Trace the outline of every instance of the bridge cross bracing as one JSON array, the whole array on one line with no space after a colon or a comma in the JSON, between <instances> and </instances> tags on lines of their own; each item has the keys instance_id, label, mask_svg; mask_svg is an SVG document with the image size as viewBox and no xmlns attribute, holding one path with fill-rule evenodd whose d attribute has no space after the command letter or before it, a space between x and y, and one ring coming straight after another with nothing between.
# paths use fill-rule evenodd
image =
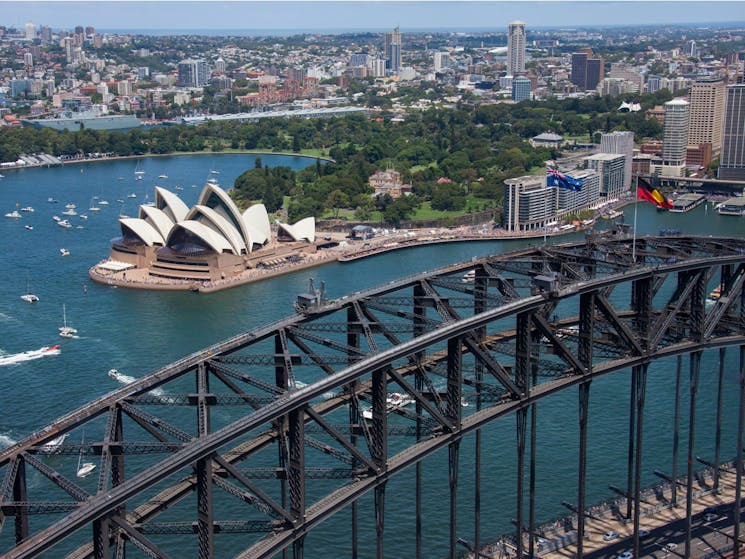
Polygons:
<instances>
[{"instance_id":1,"label":"bridge cross bracing","mask_svg":"<svg viewBox=\"0 0 745 559\"><path fill-rule=\"evenodd\" d=\"M531 471L537 455L535 413L542 403L568 390L577 390L580 422L571 426L580 442L575 470L579 511L587 506L587 437L591 381L611 373L627 374L631 386L626 515L635 528L634 549L638 551L646 379L650 367L659 360L690 356L692 398L689 437L695 435L695 393L702 351L745 347L745 239L676 236L636 238L611 235L590 237L583 243L533 247L507 254L486 257L405 278L321 304L296 315L235 336L182 359L74 411L0 453L0 541L4 558L34 557L48 551L67 557L123 557L128 547L150 557L173 557L191 548L198 557L271 557L288 552L303 558L305 538L334 516L349 515L351 556L359 555L362 499L372 494L375 556L385 557L385 511L395 497L414 501L419 518L426 465L446 448L449 540L441 555L457 555L457 499L463 499L461 442L473 436L478 456L483 429L514 418L516 494L507 514L517 519L514 538L517 557L536 554L536 481ZM415 489L406 496L386 495L387 482L415 466ZM74 460L81 454L98 465L95 483L74 479ZM489 521L475 509L471 543L479 549L481 524ZM417 557L422 556L423 523L417 518L412 531ZM493 473L479 456L471 465L476 481ZM693 489L690 483L674 497L686 503L690 522ZM470 497L476 508L482 502L481 483L475 483ZM707 293L720 285L721 297L707 304ZM692 479L692 443L689 439L688 479ZM583 538L579 537L575 556L583 557ZM575 530L582 536L585 525L580 514ZM745 371L740 371L739 389L745 392ZM242 533L240 546L226 538ZM674 458L670 476L681 474ZM713 463L721 459L719 439Z\"/></svg>"}]
</instances>

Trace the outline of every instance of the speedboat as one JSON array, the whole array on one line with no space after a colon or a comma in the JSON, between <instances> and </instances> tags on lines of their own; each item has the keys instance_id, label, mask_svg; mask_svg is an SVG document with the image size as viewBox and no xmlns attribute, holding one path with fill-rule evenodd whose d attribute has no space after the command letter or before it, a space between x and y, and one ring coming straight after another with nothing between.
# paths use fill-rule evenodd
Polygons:
<instances>
[{"instance_id":1,"label":"speedboat","mask_svg":"<svg viewBox=\"0 0 745 559\"><path fill-rule=\"evenodd\" d=\"M70 255L70 251L68 249L64 248L60 248L60 252L62 256L68 256Z\"/></svg>"},{"instance_id":2,"label":"speedboat","mask_svg":"<svg viewBox=\"0 0 745 559\"><path fill-rule=\"evenodd\" d=\"M40 301L37 295L31 293L27 293L20 296L21 299L25 301L31 303Z\"/></svg>"},{"instance_id":3,"label":"speedboat","mask_svg":"<svg viewBox=\"0 0 745 559\"><path fill-rule=\"evenodd\" d=\"M129 198L136 198L137 196L136 194L132 193L131 193L126 196Z\"/></svg>"},{"instance_id":4,"label":"speedboat","mask_svg":"<svg viewBox=\"0 0 745 559\"><path fill-rule=\"evenodd\" d=\"M70 208L65 210L61 213L64 215L70 216L74 216L77 215L76 209Z\"/></svg>"},{"instance_id":5,"label":"speedboat","mask_svg":"<svg viewBox=\"0 0 745 559\"><path fill-rule=\"evenodd\" d=\"M77 206L73 203L69 203L65 205L66 209L75 209Z\"/></svg>"},{"instance_id":6,"label":"speedboat","mask_svg":"<svg viewBox=\"0 0 745 559\"><path fill-rule=\"evenodd\" d=\"M107 205L110 203L106 200L99 200L98 203L100 205Z\"/></svg>"},{"instance_id":7,"label":"speedboat","mask_svg":"<svg viewBox=\"0 0 745 559\"><path fill-rule=\"evenodd\" d=\"M21 214L16 210L14 210L14 211L6 213L5 216L6 218L10 218L15 219L21 218Z\"/></svg>"},{"instance_id":8,"label":"speedboat","mask_svg":"<svg viewBox=\"0 0 745 559\"><path fill-rule=\"evenodd\" d=\"M29 225L24 225L25 229L29 230L33 230L33 226Z\"/></svg>"},{"instance_id":9,"label":"speedboat","mask_svg":"<svg viewBox=\"0 0 745 559\"><path fill-rule=\"evenodd\" d=\"M414 403L414 399L408 395L403 393L393 392L394 393L389 393L386 399L386 409L387 413L390 413ZM364 419L371 420L373 416L372 409L365 409L362 413Z\"/></svg>"},{"instance_id":10,"label":"speedboat","mask_svg":"<svg viewBox=\"0 0 745 559\"><path fill-rule=\"evenodd\" d=\"M27 206L20 209L22 210L20 211L30 213L35 211L35 209L34 208L30 206Z\"/></svg>"},{"instance_id":11,"label":"speedboat","mask_svg":"<svg viewBox=\"0 0 745 559\"><path fill-rule=\"evenodd\" d=\"M66 228L70 228L73 226L72 225L68 220L64 219L57 221L57 224L61 227Z\"/></svg>"},{"instance_id":12,"label":"speedboat","mask_svg":"<svg viewBox=\"0 0 745 559\"><path fill-rule=\"evenodd\" d=\"M43 347L36 350L32 350L0 357L0 365L10 365L40 358L48 356L59 355L61 351L59 344L51 346Z\"/></svg>"},{"instance_id":13,"label":"speedboat","mask_svg":"<svg viewBox=\"0 0 745 559\"><path fill-rule=\"evenodd\" d=\"M465 283L473 282L475 279L476 274L475 270L471 270L469 271L463 275L461 281Z\"/></svg>"},{"instance_id":14,"label":"speedboat","mask_svg":"<svg viewBox=\"0 0 745 559\"><path fill-rule=\"evenodd\" d=\"M58 203L58 200L52 197L49 197L47 201L50 203Z\"/></svg>"}]
</instances>

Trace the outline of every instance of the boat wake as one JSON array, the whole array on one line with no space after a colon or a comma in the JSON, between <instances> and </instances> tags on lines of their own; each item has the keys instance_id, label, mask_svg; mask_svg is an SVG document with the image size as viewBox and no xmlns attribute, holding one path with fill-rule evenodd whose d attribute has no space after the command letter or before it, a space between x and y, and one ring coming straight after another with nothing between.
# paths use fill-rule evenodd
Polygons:
<instances>
[{"instance_id":1,"label":"boat wake","mask_svg":"<svg viewBox=\"0 0 745 559\"><path fill-rule=\"evenodd\" d=\"M118 382L125 385L129 384L138 379L129 375L126 375L121 373L115 369L108 370L108 376L112 378ZM157 388L149 391L149 393L156 396L162 396L164 393L163 389Z\"/></svg>"},{"instance_id":2,"label":"boat wake","mask_svg":"<svg viewBox=\"0 0 745 559\"><path fill-rule=\"evenodd\" d=\"M45 357L59 355L61 352L59 345L52 345L54 346L43 347L39 349L13 354L8 354L0 356L0 366L12 365Z\"/></svg>"},{"instance_id":3,"label":"boat wake","mask_svg":"<svg viewBox=\"0 0 745 559\"><path fill-rule=\"evenodd\" d=\"M9 447L15 444L16 444L17 441L10 437L9 436L0 434L0 449Z\"/></svg>"}]
</instances>

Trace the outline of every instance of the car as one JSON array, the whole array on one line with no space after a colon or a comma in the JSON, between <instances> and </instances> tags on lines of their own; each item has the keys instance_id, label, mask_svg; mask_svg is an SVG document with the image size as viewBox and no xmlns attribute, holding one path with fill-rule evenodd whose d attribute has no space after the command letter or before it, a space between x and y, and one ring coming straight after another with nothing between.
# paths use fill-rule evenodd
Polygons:
<instances>
[{"instance_id":1,"label":"car","mask_svg":"<svg viewBox=\"0 0 745 559\"><path fill-rule=\"evenodd\" d=\"M704 514L704 519L706 522L710 522L718 518L717 514L713 512L708 512Z\"/></svg>"},{"instance_id":2,"label":"car","mask_svg":"<svg viewBox=\"0 0 745 559\"><path fill-rule=\"evenodd\" d=\"M607 531L603 536L603 540L607 542L619 537L618 533L614 531Z\"/></svg>"},{"instance_id":3,"label":"car","mask_svg":"<svg viewBox=\"0 0 745 559\"><path fill-rule=\"evenodd\" d=\"M640 529L639 532L639 537L642 538L649 536L650 533L649 530L645 529Z\"/></svg>"},{"instance_id":4,"label":"car","mask_svg":"<svg viewBox=\"0 0 745 559\"><path fill-rule=\"evenodd\" d=\"M617 559L633 559L634 556L632 551L625 551L627 552L623 552L617 556Z\"/></svg>"},{"instance_id":5,"label":"car","mask_svg":"<svg viewBox=\"0 0 745 559\"><path fill-rule=\"evenodd\" d=\"M669 543L668 543L663 546L663 550L668 551L673 551L677 548L677 544L672 542L671 542Z\"/></svg>"}]
</instances>

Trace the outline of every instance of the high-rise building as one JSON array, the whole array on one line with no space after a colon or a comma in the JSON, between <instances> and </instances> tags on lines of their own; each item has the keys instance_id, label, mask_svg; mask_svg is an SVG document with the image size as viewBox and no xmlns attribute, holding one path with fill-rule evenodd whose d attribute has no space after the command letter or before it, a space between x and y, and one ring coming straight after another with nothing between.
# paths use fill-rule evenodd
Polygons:
<instances>
[{"instance_id":1,"label":"high-rise building","mask_svg":"<svg viewBox=\"0 0 745 559\"><path fill-rule=\"evenodd\" d=\"M706 80L698 80L692 84L689 96L689 110L690 116L688 144L697 145L706 143L711 144L712 156L717 157L721 150L722 132L725 111L726 91L725 83L719 79L710 79Z\"/></svg>"},{"instance_id":2,"label":"high-rise building","mask_svg":"<svg viewBox=\"0 0 745 559\"><path fill-rule=\"evenodd\" d=\"M201 87L205 86L209 83L210 73L209 68L205 60L201 59L186 59L178 63L178 68L179 84L186 87Z\"/></svg>"},{"instance_id":3,"label":"high-rise building","mask_svg":"<svg viewBox=\"0 0 745 559\"><path fill-rule=\"evenodd\" d=\"M512 81L512 92L511 96L512 100L519 102L520 101L532 99L532 85L530 80L524 76L517 76Z\"/></svg>"},{"instance_id":4,"label":"high-rise building","mask_svg":"<svg viewBox=\"0 0 745 559\"><path fill-rule=\"evenodd\" d=\"M219 73L225 73L226 68L226 64L224 60L220 57L218 57L218 58L215 62L215 71Z\"/></svg>"},{"instance_id":5,"label":"high-rise building","mask_svg":"<svg viewBox=\"0 0 745 559\"><path fill-rule=\"evenodd\" d=\"M36 38L36 27L34 23L29 23L25 24L25 38L29 40L32 40Z\"/></svg>"},{"instance_id":6,"label":"high-rise building","mask_svg":"<svg viewBox=\"0 0 745 559\"><path fill-rule=\"evenodd\" d=\"M581 52L572 53L571 60L571 83L583 90L586 90L587 80L587 64L588 54Z\"/></svg>"},{"instance_id":7,"label":"high-rise building","mask_svg":"<svg viewBox=\"0 0 745 559\"><path fill-rule=\"evenodd\" d=\"M516 21L509 22L508 27L507 45L508 49L508 74L514 76L525 73L526 25L523 21Z\"/></svg>"},{"instance_id":8,"label":"high-rise building","mask_svg":"<svg viewBox=\"0 0 745 559\"><path fill-rule=\"evenodd\" d=\"M384 57L385 55L387 69L388 69L396 73L401 66L401 57L402 47L401 34L398 26L393 31L385 33L384 40Z\"/></svg>"},{"instance_id":9,"label":"high-rise building","mask_svg":"<svg viewBox=\"0 0 745 559\"><path fill-rule=\"evenodd\" d=\"M723 137L718 174L718 179L745 180L745 84L739 83L726 86L726 106L723 130Z\"/></svg>"},{"instance_id":10,"label":"high-rise building","mask_svg":"<svg viewBox=\"0 0 745 559\"><path fill-rule=\"evenodd\" d=\"M613 131L615 132L601 134L600 153L613 154L622 154L625 158L624 165L623 186L625 191L629 190L631 185L632 165L633 161L634 139L634 133L630 131Z\"/></svg>"},{"instance_id":11,"label":"high-rise building","mask_svg":"<svg viewBox=\"0 0 745 559\"><path fill-rule=\"evenodd\" d=\"M595 90L599 82L604 79L603 58L588 58L586 66L586 79L585 90Z\"/></svg>"},{"instance_id":12,"label":"high-rise building","mask_svg":"<svg viewBox=\"0 0 745 559\"><path fill-rule=\"evenodd\" d=\"M437 72L441 71L443 68L447 66L449 59L448 53L440 51L436 51L433 56L434 64L434 71Z\"/></svg>"},{"instance_id":13,"label":"high-rise building","mask_svg":"<svg viewBox=\"0 0 745 559\"><path fill-rule=\"evenodd\" d=\"M662 158L656 172L664 177L677 177L684 176L685 172L686 153L688 142L689 108L689 103L685 99L677 98L664 104L663 143Z\"/></svg>"}]
</instances>

